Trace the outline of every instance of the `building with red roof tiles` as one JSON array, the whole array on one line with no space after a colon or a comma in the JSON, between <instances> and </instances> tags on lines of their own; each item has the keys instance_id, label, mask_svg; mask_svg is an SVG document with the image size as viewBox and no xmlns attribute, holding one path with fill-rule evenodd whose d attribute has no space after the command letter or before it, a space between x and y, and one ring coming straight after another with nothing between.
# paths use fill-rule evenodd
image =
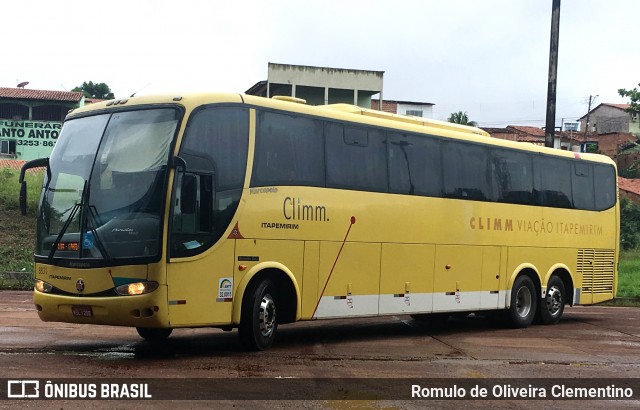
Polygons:
<instances>
[{"instance_id":1,"label":"building with red roof tiles","mask_svg":"<svg viewBox=\"0 0 640 410\"><path fill-rule=\"evenodd\" d=\"M55 101L66 102L77 104L83 99L84 95L80 92L59 91L47 90L39 90L20 88L10 88L0 87L0 99L7 100L31 100L47 102Z\"/></svg>"},{"instance_id":2,"label":"building with red roof tiles","mask_svg":"<svg viewBox=\"0 0 640 410\"><path fill-rule=\"evenodd\" d=\"M492 137L502 139L513 141L529 143L541 146L545 146L545 130L540 128L529 126L518 126L510 125L505 128L481 128L489 133ZM560 149L575 151L580 151L581 140L579 133L566 131L564 132L556 132L554 139L554 147Z\"/></svg>"},{"instance_id":3,"label":"building with red roof tiles","mask_svg":"<svg viewBox=\"0 0 640 410\"><path fill-rule=\"evenodd\" d=\"M619 177L618 180L618 186L619 190L620 198L627 198L635 203L640 205L640 179L630 179Z\"/></svg>"},{"instance_id":4,"label":"building with red roof tiles","mask_svg":"<svg viewBox=\"0 0 640 410\"><path fill-rule=\"evenodd\" d=\"M70 110L85 105L85 99L83 93L77 92L0 87L0 159L6 159L29 160L49 156L58 138L64 118Z\"/></svg>"}]
</instances>

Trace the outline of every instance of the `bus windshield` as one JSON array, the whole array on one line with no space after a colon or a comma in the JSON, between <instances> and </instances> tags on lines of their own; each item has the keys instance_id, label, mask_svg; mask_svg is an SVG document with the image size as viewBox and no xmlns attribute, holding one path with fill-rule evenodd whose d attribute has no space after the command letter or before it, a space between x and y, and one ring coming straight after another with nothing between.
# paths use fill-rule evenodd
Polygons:
<instances>
[{"instance_id":1,"label":"bus windshield","mask_svg":"<svg viewBox=\"0 0 640 410\"><path fill-rule=\"evenodd\" d=\"M161 238L161 214L170 146L180 118L180 111L170 108L163 108L102 114L69 120L64 124L58 141L49 161L51 176L45 183L38 221L36 254L47 258L88 259L110 260L137 257L154 257L159 255Z\"/></svg>"}]
</instances>

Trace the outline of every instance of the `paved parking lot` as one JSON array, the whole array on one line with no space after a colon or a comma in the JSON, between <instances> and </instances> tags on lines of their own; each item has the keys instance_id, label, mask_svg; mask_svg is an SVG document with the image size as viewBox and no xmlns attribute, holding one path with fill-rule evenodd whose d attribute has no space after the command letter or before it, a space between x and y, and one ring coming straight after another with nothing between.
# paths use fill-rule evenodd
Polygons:
<instances>
[{"instance_id":1,"label":"paved parking lot","mask_svg":"<svg viewBox=\"0 0 640 410\"><path fill-rule=\"evenodd\" d=\"M276 345L268 351L255 353L242 352L235 333L213 329L177 329L166 343L155 346L141 340L134 329L40 322L34 309L30 292L0 291L0 378L99 378L192 378L238 380L249 378L332 378L357 379L380 378L430 379L449 378L477 380L501 378L513 379L532 378L594 378L623 380L640 379L640 309L596 306L567 308L562 322L553 326L535 326L525 329L507 329L480 317L458 318L439 326L417 322L407 316L304 322L280 327ZM492 402L492 408L527 408L526 401ZM462 402L444 401L445 407L476 407L471 400ZM610 402L589 402L589 407L612 407ZM577 403L559 401L556 407L573 408ZM639 402L616 402L616 407L637 406ZM311 400L312 406L327 407L329 402ZM156 402L156 406L168 406L171 402ZM206 402L191 402L196 408ZM370 405L380 407L375 399Z\"/></svg>"}]
</instances>

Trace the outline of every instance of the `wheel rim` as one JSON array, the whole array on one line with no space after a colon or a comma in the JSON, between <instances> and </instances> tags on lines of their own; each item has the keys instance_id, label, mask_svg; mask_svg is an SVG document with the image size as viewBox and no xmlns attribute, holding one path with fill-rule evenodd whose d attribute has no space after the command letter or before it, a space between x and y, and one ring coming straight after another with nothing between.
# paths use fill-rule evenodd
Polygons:
<instances>
[{"instance_id":1,"label":"wheel rim","mask_svg":"<svg viewBox=\"0 0 640 410\"><path fill-rule=\"evenodd\" d=\"M259 319L260 331L263 337L269 337L273 332L275 327L276 321L276 307L271 295L265 295L262 299L260 306Z\"/></svg>"},{"instance_id":2,"label":"wheel rim","mask_svg":"<svg viewBox=\"0 0 640 410\"><path fill-rule=\"evenodd\" d=\"M532 296L529 288L522 286L518 291L516 295L516 310L519 316L524 318L528 316L531 310Z\"/></svg>"},{"instance_id":3,"label":"wheel rim","mask_svg":"<svg viewBox=\"0 0 640 410\"><path fill-rule=\"evenodd\" d=\"M547 290L546 301L548 312L553 316L558 315L562 307L562 295L560 290L557 286L553 286Z\"/></svg>"}]
</instances>

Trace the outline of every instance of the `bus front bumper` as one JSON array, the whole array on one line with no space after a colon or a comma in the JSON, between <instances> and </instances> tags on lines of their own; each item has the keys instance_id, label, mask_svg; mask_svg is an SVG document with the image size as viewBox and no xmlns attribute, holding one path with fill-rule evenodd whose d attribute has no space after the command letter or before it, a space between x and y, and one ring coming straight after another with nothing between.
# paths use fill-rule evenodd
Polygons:
<instances>
[{"instance_id":1,"label":"bus front bumper","mask_svg":"<svg viewBox=\"0 0 640 410\"><path fill-rule=\"evenodd\" d=\"M167 287L161 285L154 291L145 295L129 296L93 297L87 296L80 297L51 294L34 291L34 304L41 320L47 322L51 321L56 322L137 327L154 328L170 327L167 302Z\"/></svg>"}]
</instances>

